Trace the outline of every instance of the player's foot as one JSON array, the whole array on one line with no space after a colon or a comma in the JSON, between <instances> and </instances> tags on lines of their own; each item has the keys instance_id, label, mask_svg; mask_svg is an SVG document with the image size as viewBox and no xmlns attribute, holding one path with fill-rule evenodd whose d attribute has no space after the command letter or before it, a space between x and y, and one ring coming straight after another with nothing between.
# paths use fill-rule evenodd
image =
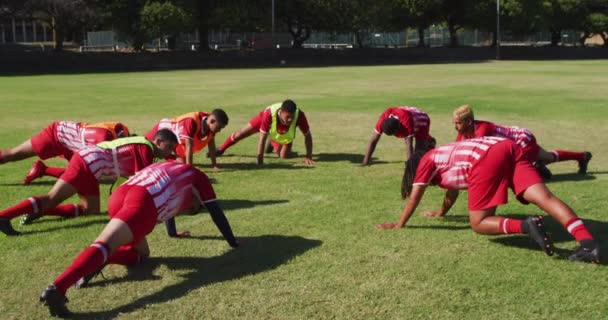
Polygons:
<instances>
[{"instance_id":1,"label":"player's foot","mask_svg":"<svg viewBox=\"0 0 608 320\"><path fill-rule=\"evenodd\" d=\"M550 180L552 177L552 173L546 166L544 162L539 160L540 161L535 161L534 165L536 170L543 179L544 180Z\"/></svg>"},{"instance_id":2,"label":"player's foot","mask_svg":"<svg viewBox=\"0 0 608 320\"><path fill-rule=\"evenodd\" d=\"M581 174L586 174L587 170L588 164L592 157L592 154L593 153L585 151L587 152L584 152L584 156L583 160L579 161L579 168L578 173Z\"/></svg>"},{"instance_id":3,"label":"player's foot","mask_svg":"<svg viewBox=\"0 0 608 320\"><path fill-rule=\"evenodd\" d=\"M593 240L582 240L580 246L567 258L571 261L590 262L598 264L600 263L600 257L599 246L597 242Z\"/></svg>"},{"instance_id":4,"label":"player's foot","mask_svg":"<svg viewBox=\"0 0 608 320\"><path fill-rule=\"evenodd\" d=\"M67 317L71 315L71 312L67 309L66 304L69 300L59 292L55 286L51 284L41 293L40 297L40 301L49 308L50 315L54 317Z\"/></svg>"},{"instance_id":5,"label":"player's foot","mask_svg":"<svg viewBox=\"0 0 608 320\"><path fill-rule=\"evenodd\" d=\"M98 270L83 277L78 280L74 285L74 287L79 289L82 288L86 287L91 280L98 275L101 274L101 276L105 278L101 272L106 265L104 263Z\"/></svg>"},{"instance_id":6,"label":"player's foot","mask_svg":"<svg viewBox=\"0 0 608 320\"><path fill-rule=\"evenodd\" d=\"M33 214L28 214L21 217L20 222L21 225L28 225L32 223L34 221L42 217L42 215L40 214L35 214L31 213Z\"/></svg>"},{"instance_id":7,"label":"player's foot","mask_svg":"<svg viewBox=\"0 0 608 320\"><path fill-rule=\"evenodd\" d=\"M13 229L11 222L9 219L0 218L0 231L2 232L8 236L15 236L20 235L20 232L17 231Z\"/></svg>"},{"instance_id":8,"label":"player's foot","mask_svg":"<svg viewBox=\"0 0 608 320\"><path fill-rule=\"evenodd\" d=\"M552 240L545 230L543 222L541 216L535 215L527 218L524 222L523 228L526 233L542 248L547 255L551 256L554 252L553 244Z\"/></svg>"},{"instance_id":9,"label":"player's foot","mask_svg":"<svg viewBox=\"0 0 608 320\"><path fill-rule=\"evenodd\" d=\"M221 148L217 148L215 153L216 157L222 156L224 152ZM207 151L207 155L208 159L210 157L210 153L208 152Z\"/></svg>"},{"instance_id":10,"label":"player's foot","mask_svg":"<svg viewBox=\"0 0 608 320\"><path fill-rule=\"evenodd\" d=\"M36 160L38 161L34 162L30 170L26 176L24 180L24 185L28 185L34 180L38 178L43 176L45 171L47 167L46 166L41 160Z\"/></svg>"}]
</instances>

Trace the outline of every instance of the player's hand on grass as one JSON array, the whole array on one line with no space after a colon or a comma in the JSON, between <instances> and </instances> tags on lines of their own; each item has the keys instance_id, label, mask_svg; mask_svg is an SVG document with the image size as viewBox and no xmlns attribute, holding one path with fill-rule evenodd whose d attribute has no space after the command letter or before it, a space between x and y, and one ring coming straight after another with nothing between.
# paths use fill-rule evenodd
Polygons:
<instances>
[{"instance_id":1,"label":"player's hand on grass","mask_svg":"<svg viewBox=\"0 0 608 320\"><path fill-rule=\"evenodd\" d=\"M387 222L385 223L376 225L376 228L380 230L393 229L398 229L397 224L396 224L392 222Z\"/></svg>"},{"instance_id":2,"label":"player's hand on grass","mask_svg":"<svg viewBox=\"0 0 608 320\"><path fill-rule=\"evenodd\" d=\"M427 211L422 214L426 217L440 217L444 216L438 212L431 211Z\"/></svg>"},{"instance_id":3,"label":"player's hand on grass","mask_svg":"<svg viewBox=\"0 0 608 320\"><path fill-rule=\"evenodd\" d=\"M180 238L187 238L191 236L191 235L190 231L184 230L185 231L181 231L177 233L177 237Z\"/></svg>"},{"instance_id":4,"label":"player's hand on grass","mask_svg":"<svg viewBox=\"0 0 608 320\"><path fill-rule=\"evenodd\" d=\"M308 165L314 165L315 163L315 162L312 158L308 158L308 157L304 159L304 163Z\"/></svg>"}]
</instances>

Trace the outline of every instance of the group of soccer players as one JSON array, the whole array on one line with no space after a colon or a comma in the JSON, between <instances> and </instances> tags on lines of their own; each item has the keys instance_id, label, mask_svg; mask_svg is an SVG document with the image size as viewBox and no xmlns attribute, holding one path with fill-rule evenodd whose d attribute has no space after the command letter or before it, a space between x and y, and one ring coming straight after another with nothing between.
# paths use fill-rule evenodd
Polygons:
<instances>
[{"instance_id":1,"label":"group of soccer players","mask_svg":"<svg viewBox=\"0 0 608 320\"><path fill-rule=\"evenodd\" d=\"M0 151L0 164L39 156L24 180L26 185L45 174L59 179L46 195L34 196L0 212L0 231L10 236L19 234L10 223L13 218L23 216L21 223L28 224L44 215L70 217L101 212L99 183L103 179L130 178L111 193L107 210L110 220L94 242L77 256L70 266L43 291L40 298L53 316L68 316L66 292L72 286L83 287L108 264L134 265L146 258L150 252L146 239L157 223L164 222L169 236L178 237L187 234L176 230L174 217L183 211L198 212L204 206L229 245L234 248L239 246L227 219L217 202L215 193L206 175L192 166L193 154L207 147L212 166L218 167L216 158L223 155L227 149L246 137L259 133L257 148L257 165L263 165L265 153L275 152L281 158L290 157L297 126L303 135L306 152L303 162L313 166L313 140L305 113L291 99L267 107L239 130L231 134L221 146L216 147L214 136L228 124L228 116L222 109L216 109L211 112L192 112L170 119L162 119L144 136L132 136L124 124L116 122L90 124L65 121L55 122L35 136L12 149ZM364 167L372 163L372 155L382 133L405 139L406 163L402 184L402 197L408 199L398 223L389 222L377 225L378 229L403 228L414 212L428 185L437 185L447 190L439 211L423 213L430 217L445 216L456 200L460 190L468 190L469 217L472 229L481 234L527 234L550 256L554 252L552 240L546 231L540 215L521 220L495 216L497 206L507 203L508 188L512 189L518 200L524 204L533 203L551 216L573 235L581 245L569 256L569 260L600 263L599 245L573 210L548 190L543 181L552 177L545 164L560 161L577 160L580 174L585 174L592 153L557 150L549 152L540 147L529 130L476 120L470 106L464 105L453 112L453 125L457 132L456 142L438 146L430 133L430 116L420 109L412 107L392 107L385 110L378 120L362 163ZM68 168L48 167L41 161L52 157L62 157L69 161ZM60 205L73 194L80 195L80 204ZM179 161L154 161L173 158Z\"/></svg>"}]
</instances>

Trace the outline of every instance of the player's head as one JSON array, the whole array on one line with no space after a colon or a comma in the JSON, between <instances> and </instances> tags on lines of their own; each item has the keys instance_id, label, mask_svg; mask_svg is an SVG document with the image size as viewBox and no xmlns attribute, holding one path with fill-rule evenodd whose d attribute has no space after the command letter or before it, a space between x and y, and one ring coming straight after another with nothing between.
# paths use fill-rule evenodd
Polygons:
<instances>
[{"instance_id":1,"label":"player's head","mask_svg":"<svg viewBox=\"0 0 608 320\"><path fill-rule=\"evenodd\" d=\"M173 152L178 143L178 139L176 135L172 131L168 129L160 129L154 136L152 142L156 146L157 152L156 156L160 158L166 158L170 156Z\"/></svg>"},{"instance_id":2,"label":"player's head","mask_svg":"<svg viewBox=\"0 0 608 320\"><path fill-rule=\"evenodd\" d=\"M295 102L289 99L284 101L283 101L280 108L279 109L278 113L278 117L281 123L288 126L291 125L291 124L295 117L296 109L297 111L297 106Z\"/></svg>"},{"instance_id":3,"label":"player's head","mask_svg":"<svg viewBox=\"0 0 608 320\"><path fill-rule=\"evenodd\" d=\"M115 130L117 138L129 137L130 135L129 128L121 123L117 123L115 127Z\"/></svg>"},{"instance_id":4,"label":"player's head","mask_svg":"<svg viewBox=\"0 0 608 320\"><path fill-rule=\"evenodd\" d=\"M459 133L464 133L472 127L474 119L474 114L472 108L468 105L463 105L456 109L453 113L453 122L455 130Z\"/></svg>"},{"instance_id":5,"label":"player's head","mask_svg":"<svg viewBox=\"0 0 608 320\"><path fill-rule=\"evenodd\" d=\"M390 136L394 135L399 129L400 127L400 123L398 119L394 117L387 117L382 123L382 132Z\"/></svg>"},{"instance_id":6,"label":"player's head","mask_svg":"<svg viewBox=\"0 0 608 320\"><path fill-rule=\"evenodd\" d=\"M211 113L206 119L205 123L209 130L213 133L218 133L228 124L229 120L228 116L223 109L214 109Z\"/></svg>"},{"instance_id":7,"label":"player's head","mask_svg":"<svg viewBox=\"0 0 608 320\"><path fill-rule=\"evenodd\" d=\"M410 195L412 191L415 174L420 161L424 153L420 152L415 152L405 163L405 167L401 185L401 194L403 199L406 199Z\"/></svg>"}]
</instances>

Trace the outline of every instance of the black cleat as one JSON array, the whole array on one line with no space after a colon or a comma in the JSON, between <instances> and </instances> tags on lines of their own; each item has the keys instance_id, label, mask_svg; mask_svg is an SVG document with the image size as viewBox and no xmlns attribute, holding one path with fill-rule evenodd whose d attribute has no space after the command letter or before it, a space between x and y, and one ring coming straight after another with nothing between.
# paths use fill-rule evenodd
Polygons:
<instances>
[{"instance_id":1,"label":"black cleat","mask_svg":"<svg viewBox=\"0 0 608 320\"><path fill-rule=\"evenodd\" d=\"M32 223L34 221L42 217L42 215L40 214L29 214L22 216L22 218L20 220L20 224L23 225L28 225Z\"/></svg>"},{"instance_id":2,"label":"black cleat","mask_svg":"<svg viewBox=\"0 0 608 320\"><path fill-rule=\"evenodd\" d=\"M275 148L271 145L273 144L268 143L266 146L265 150L265 154L266 153L268 154L273 153L274 149Z\"/></svg>"},{"instance_id":3,"label":"black cleat","mask_svg":"<svg viewBox=\"0 0 608 320\"><path fill-rule=\"evenodd\" d=\"M47 306L49 309L50 315L54 317L67 317L71 315L71 312L67 309L66 304L68 300L65 296L61 295L57 290L56 286L51 284L41 293L40 298L40 302Z\"/></svg>"},{"instance_id":4,"label":"black cleat","mask_svg":"<svg viewBox=\"0 0 608 320\"><path fill-rule=\"evenodd\" d=\"M541 247L548 256L552 256L554 253L554 249L552 240L545 230L543 222L541 216L536 215L527 218L524 222L524 229L529 236Z\"/></svg>"},{"instance_id":5,"label":"black cleat","mask_svg":"<svg viewBox=\"0 0 608 320\"><path fill-rule=\"evenodd\" d=\"M9 219L6 219L0 218L0 231L2 232L8 236L16 236L21 234L21 233L13 229L11 222Z\"/></svg>"},{"instance_id":6,"label":"black cleat","mask_svg":"<svg viewBox=\"0 0 608 320\"><path fill-rule=\"evenodd\" d=\"M584 159L580 161L579 162L579 169L578 173L581 174L586 174L588 166L588 164L592 157L592 155L591 153L586 151L585 153L584 151Z\"/></svg>"},{"instance_id":7,"label":"black cleat","mask_svg":"<svg viewBox=\"0 0 608 320\"><path fill-rule=\"evenodd\" d=\"M539 160L534 162L534 166L537 171L542 178L546 181L551 179L552 177L552 172L548 169L543 161L542 161Z\"/></svg>"},{"instance_id":8,"label":"black cleat","mask_svg":"<svg viewBox=\"0 0 608 320\"><path fill-rule=\"evenodd\" d=\"M224 152L221 148L217 148L215 153L216 157L222 156ZM207 154L206 154L208 158L210 157L210 153L208 151Z\"/></svg>"},{"instance_id":9,"label":"black cleat","mask_svg":"<svg viewBox=\"0 0 608 320\"><path fill-rule=\"evenodd\" d=\"M590 241L589 243L581 244L568 258L568 260L572 261L587 262L599 264L600 262L600 258L599 245L594 241Z\"/></svg>"},{"instance_id":10,"label":"black cleat","mask_svg":"<svg viewBox=\"0 0 608 320\"><path fill-rule=\"evenodd\" d=\"M95 277L100 274L105 280L105 278L101 272L106 265L107 264L103 264L98 270L83 277L78 280L74 285L74 287L80 289L86 287L91 280Z\"/></svg>"}]
</instances>

